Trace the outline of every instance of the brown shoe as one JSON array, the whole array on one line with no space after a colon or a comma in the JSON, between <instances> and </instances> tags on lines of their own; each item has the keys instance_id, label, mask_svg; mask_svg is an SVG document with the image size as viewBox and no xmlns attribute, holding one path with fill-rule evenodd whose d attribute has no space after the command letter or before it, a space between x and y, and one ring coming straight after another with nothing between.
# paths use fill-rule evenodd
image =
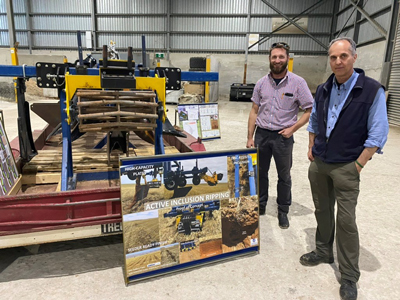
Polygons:
<instances>
[{"instance_id":1,"label":"brown shoe","mask_svg":"<svg viewBox=\"0 0 400 300\"><path fill-rule=\"evenodd\" d=\"M311 252L305 254L300 257L300 263L305 266L315 266L322 263L328 263L330 264L334 262L334 258L333 257L329 257L329 258L319 256L315 251L311 251Z\"/></svg>"}]
</instances>

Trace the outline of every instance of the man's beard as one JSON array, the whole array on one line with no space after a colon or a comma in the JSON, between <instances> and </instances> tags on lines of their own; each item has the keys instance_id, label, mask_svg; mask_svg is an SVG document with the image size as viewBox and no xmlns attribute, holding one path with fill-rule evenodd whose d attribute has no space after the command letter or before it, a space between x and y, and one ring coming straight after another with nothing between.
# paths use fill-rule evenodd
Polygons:
<instances>
[{"instance_id":1,"label":"man's beard","mask_svg":"<svg viewBox=\"0 0 400 300\"><path fill-rule=\"evenodd\" d=\"M280 73L284 72L288 65L288 61L287 61L282 65L279 64L275 65L271 62L270 63L270 69L273 74L282 74Z\"/></svg>"}]
</instances>

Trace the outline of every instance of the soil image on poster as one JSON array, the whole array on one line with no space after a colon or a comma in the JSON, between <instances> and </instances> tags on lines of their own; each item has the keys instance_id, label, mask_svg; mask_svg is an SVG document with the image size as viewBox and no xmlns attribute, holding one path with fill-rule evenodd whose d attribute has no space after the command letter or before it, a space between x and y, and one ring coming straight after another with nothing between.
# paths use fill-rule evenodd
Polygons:
<instances>
[{"instance_id":1,"label":"soil image on poster","mask_svg":"<svg viewBox=\"0 0 400 300\"><path fill-rule=\"evenodd\" d=\"M211 117L210 115L211 123L211 128L212 130L216 130L219 129L219 122L218 115L212 115Z\"/></svg>"},{"instance_id":2,"label":"soil image on poster","mask_svg":"<svg viewBox=\"0 0 400 300\"><path fill-rule=\"evenodd\" d=\"M180 253L179 255L180 263L182 263L194 261L200 259L200 254L199 241L197 240L188 240L190 241L182 242L180 244Z\"/></svg>"},{"instance_id":3,"label":"soil image on poster","mask_svg":"<svg viewBox=\"0 0 400 300\"><path fill-rule=\"evenodd\" d=\"M157 210L152 210L154 211L149 211L124 215L123 216L123 236L125 248L125 253L129 253L141 251L150 248L161 246L166 243L160 243L159 230L159 216Z\"/></svg>"},{"instance_id":4,"label":"soil image on poster","mask_svg":"<svg viewBox=\"0 0 400 300\"><path fill-rule=\"evenodd\" d=\"M176 242L183 243L188 241L197 240L200 242L222 238L221 225L220 200L213 200L204 202L192 203L185 205L175 206L169 209L164 209L160 210L160 240L165 241L169 244L176 243Z\"/></svg>"},{"instance_id":5,"label":"soil image on poster","mask_svg":"<svg viewBox=\"0 0 400 300\"><path fill-rule=\"evenodd\" d=\"M222 239L215 239L213 240L205 241L200 244L200 257L201 259L217 255L222 254Z\"/></svg>"},{"instance_id":6,"label":"soil image on poster","mask_svg":"<svg viewBox=\"0 0 400 300\"><path fill-rule=\"evenodd\" d=\"M128 277L139 273L148 272L157 269L161 269L161 249L158 247L142 251L128 254L126 256L126 276Z\"/></svg>"},{"instance_id":7,"label":"soil image on poster","mask_svg":"<svg viewBox=\"0 0 400 300\"><path fill-rule=\"evenodd\" d=\"M221 206L222 238L222 249L223 253L234 251L259 245L259 231L258 196L248 196L246 197L240 197L222 201Z\"/></svg>"},{"instance_id":8,"label":"soil image on poster","mask_svg":"<svg viewBox=\"0 0 400 300\"><path fill-rule=\"evenodd\" d=\"M141 168L135 167L123 169L121 176L121 208L123 214L127 214L144 211L144 206L146 202L157 201L164 199L164 190L162 180L163 169L162 164L155 165L154 163L150 165L141 166Z\"/></svg>"},{"instance_id":9,"label":"soil image on poster","mask_svg":"<svg viewBox=\"0 0 400 300\"><path fill-rule=\"evenodd\" d=\"M164 175L163 177L165 189L164 195L166 199L178 198L181 197L208 194L218 192L228 191L227 165L227 161L226 157L212 157L214 158L191 159L187 160L173 161L164 164Z\"/></svg>"},{"instance_id":10,"label":"soil image on poster","mask_svg":"<svg viewBox=\"0 0 400 300\"><path fill-rule=\"evenodd\" d=\"M168 245L161 247L161 263L162 267L165 267L175 265L180 263L180 247L179 243L175 243L175 244Z\"/></svg>"},{"instance_id":11,"label":"soil image on poster","mask_svg":"<svg viewBox=\"0 0 400 300\"><path fill-rule=\"evenodd\" d=\"M249 175L249 155L237 155L228 157L227 161L228 169L228 183L230 194L230 198L234 198L238 196L250 196ZM238 179L239 186L237 187L235 186L236 166L238 166L239 180ZM235 195L235 188L238 188L238 195Z\"/></svg>"}]
</instances>

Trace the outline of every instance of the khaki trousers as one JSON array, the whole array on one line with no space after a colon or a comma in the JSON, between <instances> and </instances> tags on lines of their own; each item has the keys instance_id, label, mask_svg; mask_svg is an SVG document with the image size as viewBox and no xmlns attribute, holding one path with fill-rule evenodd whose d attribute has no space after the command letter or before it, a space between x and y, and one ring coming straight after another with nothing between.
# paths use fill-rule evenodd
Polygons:
<instances>
[{"instance_id":1,"label":"khaki trousers","mask_svg":"<svg viewBox=\"0 0 400 300\"><path fill-rule=\"evenodd\" d=\"M357 282L360 276L359 265L359 237L356 222L356 208L359 189L360 176L354 162L346 163L337 163L331 164L325 163L316 157L309 167L309 178L315 209L315 216L317 221L316 240L316 250L317 254L323 257L333 257L333 245L335 229L335 218L334 211L335 203L337 203L336 227L336 236L337 258L339 265L339 270L343 279L345 279Z\"/></svg>"}]
</instances>

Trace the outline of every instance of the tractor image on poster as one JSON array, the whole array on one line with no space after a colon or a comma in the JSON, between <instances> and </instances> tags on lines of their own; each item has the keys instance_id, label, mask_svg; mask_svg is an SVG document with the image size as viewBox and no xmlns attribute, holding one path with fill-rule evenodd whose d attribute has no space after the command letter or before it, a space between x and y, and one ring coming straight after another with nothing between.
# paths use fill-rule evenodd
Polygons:
<instances>
[{"instance_id":1,"label":"tractor image on poster","mask_svg":"<svg viewBox=\"0 0 400 300\"><path fill-rule=\"evenodd\" d=\"M169 217L176 217L176 222L175 222L178 233L184 233L185 235L189 235L193 232L197 232L202 231L203 225L206 220L206 212L209 211L209 217L212 217L213 211L220 208L220 200L216 200L212 201L208 201L200 203L191 204L173 207L171 211L164 214L164 218Z\"/></svg>"},{"instance_id":2,"label":"tractor image on poster","mask_svg":"<svg viewBox=\"0 0 400 300\"><path fill-rule=\"evenodd\" d=\"M202 179L209 185L213 186L217 185L219 181L224 177L222 173L211 172L209 168L205 167L200 169L198 167L198 162L196 159L196 164L191 170L185 171L182 166L181 163L176 161L165 163L164 170L165 170L164 179L164 185L167 190L173 190L179 187L185 187L187 183L187 179L191 178L193 185L199 185Z\"/></svg>"}]
</instances>

